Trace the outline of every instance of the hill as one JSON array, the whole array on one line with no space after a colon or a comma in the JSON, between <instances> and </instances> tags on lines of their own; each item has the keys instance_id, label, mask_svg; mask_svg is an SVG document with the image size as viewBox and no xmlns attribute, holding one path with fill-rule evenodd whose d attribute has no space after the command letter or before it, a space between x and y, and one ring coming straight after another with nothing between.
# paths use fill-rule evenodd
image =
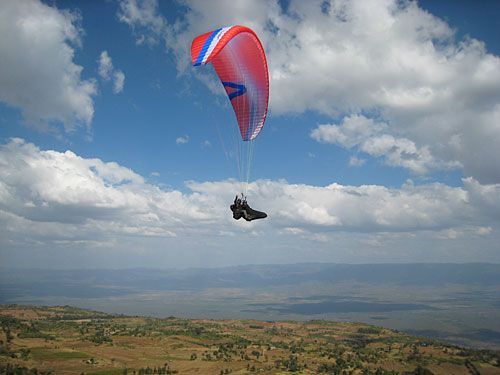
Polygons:
<instances>
[{"instance_id":1,"label":"hill","mask_svg":"<svg viewBox=\"0 0 500 375\"><path fill-rule=\"evenodd\" d=\"M1 334L0 339L0 373L109 374L245 374L249 373L274 374L294 373L307 374L500 374L500 351L468 349L371 325L360 323L316 321L299 322L285 321L227 320L193 320L171 317L162 319L156 318L110 314L71 307L43 307L12 305L0 305Z\"/></svg>"}]
</instances>

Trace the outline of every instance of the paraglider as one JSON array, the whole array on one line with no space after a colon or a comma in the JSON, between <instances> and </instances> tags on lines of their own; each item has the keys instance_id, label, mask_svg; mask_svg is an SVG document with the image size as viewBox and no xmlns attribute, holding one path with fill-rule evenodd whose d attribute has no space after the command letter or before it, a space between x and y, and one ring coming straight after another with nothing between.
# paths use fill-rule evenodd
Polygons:
<instances>
[{"instance_id":1,"label":"paraglider","mask_svg":"<svg viewBox=\"0 0 500 375\"><path fill-rule=\"evenodd\" d=\"M268 110L269 90L269 78L266 57L261 43L254 31L244 26L231 26L217 29L198 36L193 39L191 50L192 66L212 64L227 94L235 113L241 139L246 149L246 155L239 158L240 181L246 180L246 184L243 184L242 198L238 204L238 197L230 207L236 220L242 217L248 221L268 217L265 213L251 209L246 201L246 191L248 187L253 146L253 142L260 133L264 125Z\"/></svg>"},{"instance_id":2,"label":"paraglider","mask_svg":"<svg viewBox=\"0 0 500 375\"><path fill-rule=\"evenodd\" d=\"M243 217L247 221L251 221L257 219L266 218L267 214L263 212L252 209L248 204L245 197L239 198L237 194L233 203L230 208L233 213L233 217L236 221Z\"/></svg>"}]
</instances>

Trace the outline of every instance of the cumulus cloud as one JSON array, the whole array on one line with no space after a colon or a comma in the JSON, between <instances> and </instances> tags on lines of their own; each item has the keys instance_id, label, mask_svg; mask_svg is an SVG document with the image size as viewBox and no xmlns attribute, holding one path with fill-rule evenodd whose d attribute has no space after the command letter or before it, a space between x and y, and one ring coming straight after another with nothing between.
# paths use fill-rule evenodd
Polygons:
<instances>
[{"instance_id":1,"label":"cumulus cloud","mask_svg":"<svg viewBox=\"0 0 500 375\"><path fill-rule=\"evenodd\" d=\"M32 144L26 143L20 139L14 139L1 148L0 155L1 176L0 183L0 207L3 212L16 218L20 226L17 230L29 232L25 226L34 227L38 223L46 227L59 228L51 231L54 235L65 232L64 237L76 233L99 234L109 233L166 236L176 235L174 229L177 225L189 226L189 221L208 222L214 219L214 214L209 210L200 210L198 204L193 204L192 199L197 199L209 206L213 204L204 197L186 196L177 191L164 191L157 187L146 183L144 179L129 169L112 162L104 162L98 159L84 159L71 152L42 151Z\"/></svg>"},{"instance_id":2,"label":"cumulus cloud","mask_svg":"<svg viewBox=\"0 0 500 375\"><path fill-rule=\"evenodd\" d=\"M404 167L417 174L424 174L433 169L446 169L457 168L461 166L458 161L451 161L447 162L436 160L431 154L427 146L419 147L413 142L406 138L397 138L387 133L389 126L384 123L377 123L373 120L360 115L354 115L344 118L342 124L338 125L332 125L328 124L320 125L311 131L311 137L320 142L335 144L339 145L345 148L350 148L357 147L358 150L366 153L374 157L382 157L387 165ZM351 158L349 165L358 166L364 164L358 158Z\"/></svg>"},{"instance_id":3,"label":"cumulus cloud","mask_svg":"<svg viewBox=\"0 0 500 375\"><path fill-rule=\"evenodd\" d=\"M374 153L394 148L402 151L386 158L387 162L401 165L408 151L413 161L406 167L419 173L425 172L430 166L448 168L449 164L461 164L466 175L473 176L483 182L500 182L500 169L497 162L497 146L500 142L500 68L500 58L487 52L483 42L470 38L457 41L454 29L444 21L421 9L416 2L403 2L394 0L360 1L307 1L293 0L282 7L278 1L220 1L217 6L205 1L188 0L184 2L186 13L174 23L169 23L159 13L156 1L123 0L119 17L136 31L140 29L144 38L162 39L176 57L179 72L186 72L189 65L188 47L194 36L222 25L243 24L253 28L262 40L268 57L271 93L270 106L274 114L312 110L336 117L376 111L387 125L386 136L369 149ZM436 158L444 163L435 165Z\"/></svg>"},{"instance_id":4,"label":"cumulus cloud","mask_svg":"<svg viewBox=\"0 0 500 375\"><path fill-rule=\"evenodd\" d=\"M73 131L80 125L90 127L94 112L93 97L96 93L96 83L92 80L85 80L81 78L83 68L74 62L75 48L81 46L81 31L78 26L78 18L75 14L49 6L37 0L29 0L23 1L5 0L0 8L0 101L20 109L27 124L46 130L55 130L52 124L62 124L67 132Z\"/></svg>"},{"instance_id":5,"label":"cumulus cloud","mask_svg":"<svg viewBox=\"0 0 500 375\"><path fill-rule=\"evenodd\" d=\"M303 184L290 184L285 181L277 181L261 180L250 184L249 189L257 207L265 204L274 225L291 233L305 230L321 232L325 230L367 232L441 231L445 228L454 228L475 225L479 222L489 222L490 210L494 210L500 199L491 199L483 206L471 205L471 194L481 194L477 190L473 192L466 188L452 187L438 183L416 186L409 181L398 190L376 185L348 186L337 184L325 186L314 186ZM189 188L193 191L202 194L217 195L222 192L235 190L231 181L221 182L189 183ZM481 185L476 182L485 192L500 188L499 185Z\"/></svg>"},{"instance_id":6,"label":"cumulus cloud","mask_svg":"<svg viewBox=\"0 0 500 375\"><path fill-rule=\"evenodd\" d=\"M98 62L98 72L100 76L103 80L108 81L113 77L113 92L118 93L122 92L124 87L125 77L124 73L120 70L115 69L113 65L112 60L107 51L103 51L100 55Z\"/></svg>"},{"instance_id":7,"label":"cumulus cloud","mask_svg":"<svg viewBox=\"0 0 500 375\"><path fill-rule=\"evenodd\" d=\"M347 186L336 184L321 187L299 184L289 184L283 181L263 181L250 187L256 190L251 193L264 197L276 224L301 228L328 228L336 230L373 231L389 231L422 230L456 226L474 215L474 211L466 202L467 192L462 189L449 187L439 184L416 186L408 184L399 189L392 189L375 185ZM197 190L195 186L190 187Z\"/></svg>"},{"instance_id":8,"label":"cumulus cloud","mask_svg":"<svg viewBox=\"0 0 500 375\"><path fill-rule=\"evenodd\" d=\"M470 177L463 180L465 188L469 192L470 202L481 209L481 211L489 215L494 220L500 219L500 184L491 184L483 185L473 178Z\"/></svg>"},{"instance_id":9,"label":"cumulus cloud","mask_svg":"<svg viewBox=\"0 0 500 375\"><path fill-rule=\"evenodd\" d=\"M462 239L473 236L487 238L496 233L500 219L498 215L500 185L483 185L472 179L465 181L464 188L452 187L436 183L416 186L409 182L397 189L374 185L350 186L335 184L320 186L288 183L284 181L260 180L249 183L249 193L252 206L265 210L270 216L267 220L248 223L232 219L227 206L240 186L237 181L187 182L185 192L163 189L151 183L130 169L113 162L81 157L70 151L43 150L20 139L13 139L0 147L0 243L10 246L14 243L46 245L66 243L66 245L116 248L133 240L140 246L149 238L163 239L176 238L178 249L187 248L193 244L207 244L209 236L223 236L227 233L253 237L271 246L277 242L276 236L292 237L290 246L298 246L292 238L316 242L328 247L333 233L356 233L356 238L362 238L366 234L377 234L378 242L404 233L414 236L412 243L418 243L418 237L434 232L437 239Z\"/></svg>"},{"instance_id":10,"label":"cumulus cloud","mask_svg":"<svg viewBox=\"0 0 500 375\"><path fill-rule=\"evenodd\" d=\"M139 45L146 43L150 45L156 45L166 31L167 21L158 12L158 2L155 0L127 0L125 1L120 1L118 16L119 20L127 24L132 27L136 36L136 43Z\"/></svg>"},{"instance_id":11,"label":"cumulus cloud","mask_svg":"<svg viewBox=\"0 0 500 375\"><path fill-rule=\"evenodd\" d=\"M185 144L189 142L189 136L187 135L183 135L185 136L181 136L177 138L176 139L176 144L180 145Z\"/></svg>"}]
</instances>

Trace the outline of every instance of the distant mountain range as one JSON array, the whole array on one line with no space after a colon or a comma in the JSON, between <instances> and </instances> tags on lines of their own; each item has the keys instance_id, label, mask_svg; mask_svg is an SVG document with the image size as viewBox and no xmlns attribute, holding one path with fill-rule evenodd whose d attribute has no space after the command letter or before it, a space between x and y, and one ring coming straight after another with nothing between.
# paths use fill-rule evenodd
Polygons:
<instances>
[{"instance_id":1,"label":"distant mountain range","mask_svg":"<svg viewBox=\"0 0 500 375\"><path fill-rule=\"evenodd\" d=\"M248 265L218 268L154 269L88 269L66 270L16 269L0 269L0 302L7 302L12 297L19 294L44 295L49 291L51 295L68 295L81 298L89 296L100 297L125 294L138 291L192 290L200 290L210 288L261 288L277 286L294 285L313 282L327 283L357 282L378 285L420 286L441 286L447 284L461 284L483 286L500 286L500 264L469 263L465 264L427 264L423 263L405 264L345 264L307 263L286 265Z\"/></svg>"}]
</instances>

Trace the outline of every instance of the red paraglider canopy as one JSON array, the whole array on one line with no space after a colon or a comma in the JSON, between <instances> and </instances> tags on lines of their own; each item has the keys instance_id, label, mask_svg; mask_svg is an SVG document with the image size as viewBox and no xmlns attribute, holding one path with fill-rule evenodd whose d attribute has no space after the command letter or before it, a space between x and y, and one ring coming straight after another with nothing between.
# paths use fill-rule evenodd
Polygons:
<instances>
[{"instance_id":1,"label":"red paraglider canopy","mask_svg":"<svg viewBox=\"0 0 500 375\"><path fill-rule=\"evenodd\" d=\"M266 57L262 46L256 34L249 28L242 26L231 26L222 28L200 35L193 40L191 48L192 62L194 66L204 65L211 62L224 87L235 112L241 136L244 141L250 141L256 138L264 125L268 110L269 90L269 78Z\"/></svg>"}]
</instances>

